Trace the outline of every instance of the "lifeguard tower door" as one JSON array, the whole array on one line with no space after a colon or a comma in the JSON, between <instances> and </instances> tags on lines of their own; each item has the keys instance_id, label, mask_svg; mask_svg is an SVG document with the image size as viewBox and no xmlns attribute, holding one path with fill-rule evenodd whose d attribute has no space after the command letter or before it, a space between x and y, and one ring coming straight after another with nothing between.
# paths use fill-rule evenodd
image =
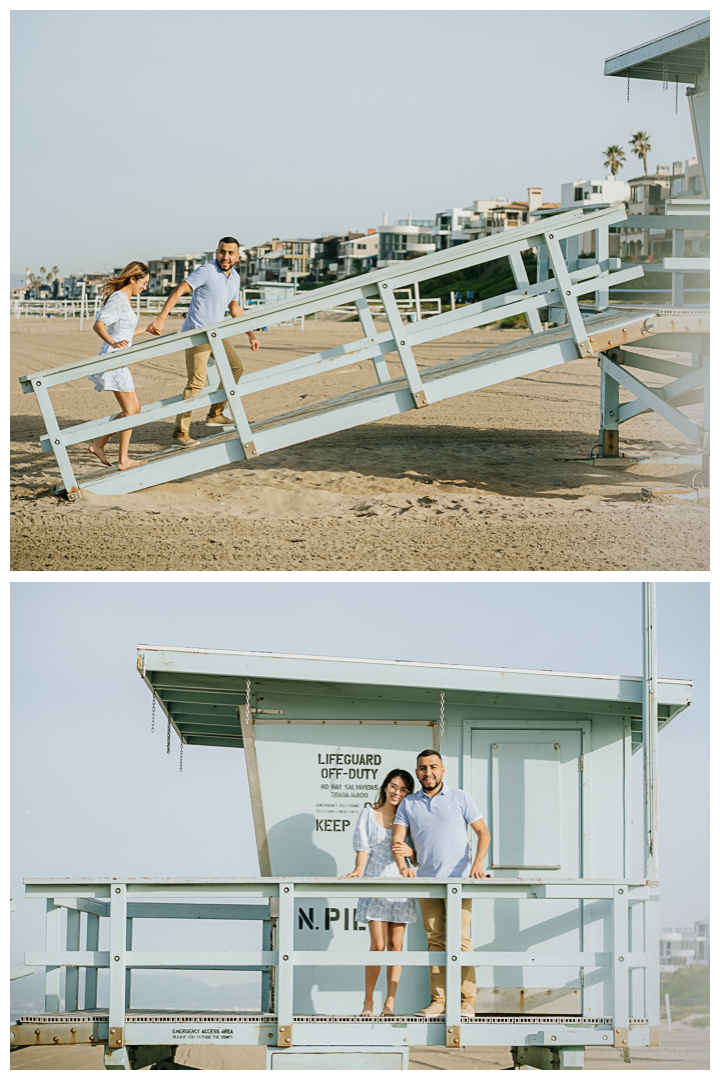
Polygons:
<instances>
[{"instance_id":1,"label":"lifeguard tower door","mask_svg":"<svg viewBox=\"0 0 720 1080\"><path fill-rule=\"evenodd\" d=\"M495 878L571 878L583 877L582 794L582 751L583 731L576 722L548 725L548 721L527 721L516 725L471 727L471 792L487 822L492 838L486 868ZM474 903L473 938L475 950L582 951L582 902L577 900L478 900ZM579 968L544 967L535 963L530 967L477 967L478 1012L508 1013L582 1014L582 974ZM587 721L581 726L589 733Z\"/></svg>"}]
</instances>

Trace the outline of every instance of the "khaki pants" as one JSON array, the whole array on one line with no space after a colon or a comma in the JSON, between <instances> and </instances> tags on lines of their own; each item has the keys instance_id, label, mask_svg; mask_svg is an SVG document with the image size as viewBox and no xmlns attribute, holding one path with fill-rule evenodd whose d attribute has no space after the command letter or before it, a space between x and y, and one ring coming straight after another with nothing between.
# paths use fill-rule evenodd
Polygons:
<instances>
[{"instance_id":1,"label":"khaki pants","mask_svg":"<svg viewBox=\"0 0 720 1080\"><path fill-rule=\"evenodd\" d=\"M446 900L432 898L419 900L429 951L446 951ZM462 967L461 997L463 1004L469 1004L475 1009L477 991L476 987L474 967ZM431 1000L445 1005L445 967L430 966L430 981ZM471 899L463 899L461 918L461 951L473 951L470 935L471 911L472 903Z\"/></svg>"},{"instance_id":2,"label":"khaki pants","mask_svg":"<svg viewBox=\"0 0 720 1080\"><path fill-rule=\"evenodd\" d=\"M185 356L188 380L183 393L183 399L188 399L200 394L205 385L208 360L211 354L211 344L204 344L185 350ZM243 373L243 365L233 346L226 339L223 344L234 377L237 383ZM187 412L176 417L173 435L183 434L189 435L191 412ZM211 405L208 418L222 414L224 402L218 402Z\"/></svg>"}]
</instances>

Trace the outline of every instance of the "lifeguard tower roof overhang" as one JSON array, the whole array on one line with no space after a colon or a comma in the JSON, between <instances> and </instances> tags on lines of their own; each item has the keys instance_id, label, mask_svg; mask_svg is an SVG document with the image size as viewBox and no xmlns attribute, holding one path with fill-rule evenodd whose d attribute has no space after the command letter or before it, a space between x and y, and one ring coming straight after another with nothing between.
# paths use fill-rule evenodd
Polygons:
<instances>
[{"instance_id":1,"label":"lifeguard tower roof overhang","mask_svg":"<svg viewBox=\"0 0 720 1080\"><path fill-rule=\"evenodd\" d=\"M148 645L138 645L137 668L184 744L243 748L243 738L238 709L244 709L250 679L252 719L266 723L321 722L348 722L399 723L405 720L436 722L442 690L445 706L521 710L531 708L534 716L554 724L560 715L571 719L597 715L631 716L633 752L642 745L642 677L415 662L404 660L381 660ZM662 728L691 703L691 680L657 679L658 729Z\"/></svg>"}]
</instances>

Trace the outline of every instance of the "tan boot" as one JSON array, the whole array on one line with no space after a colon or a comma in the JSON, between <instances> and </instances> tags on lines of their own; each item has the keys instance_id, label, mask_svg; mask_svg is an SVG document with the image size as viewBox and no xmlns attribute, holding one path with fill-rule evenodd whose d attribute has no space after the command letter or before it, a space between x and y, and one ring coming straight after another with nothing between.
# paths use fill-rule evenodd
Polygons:
<instances>
[{"instance_id":1,"label":"tan boot","mask_svg":"<svg viewBox=\"0 0 720 1080\"><path fill-rule=\"evenodd\" d=\"M442 1002L432 1001L429 1006L416 1012L415 1015L428 1017L444 1015L445 1013L445 1004Z\"/></svg>"}]
</instances>

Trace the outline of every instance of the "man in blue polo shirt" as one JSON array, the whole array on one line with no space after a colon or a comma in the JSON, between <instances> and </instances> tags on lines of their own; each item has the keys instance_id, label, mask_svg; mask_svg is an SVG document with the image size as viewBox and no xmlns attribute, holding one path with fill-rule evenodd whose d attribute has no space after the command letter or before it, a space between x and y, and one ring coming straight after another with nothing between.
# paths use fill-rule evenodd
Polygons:
<instances>
[{"instance_id":1,"label":"man in blue polo shirt","mask_svg":"<svg viewBox=\"0 0 720 1080\"><path fill-rule=\"evenodd\" d=\"M462 790L450 788L442 783L445 770L440 754L432 750L423 750L418 757L416 775L423 790L406 797L399 805L394 819L392 839L394 855L402 876L451 878L462 877L486 878L483 862L489 848L490 834L474 801ZM419 900L429 951L446 951L446 901L440 897ZM431 1003L419 1015L433 1016L445 1014L445 969L433 965L430 969ZM476 989L474 967L462 967L461 1016L475 1016ZM470 930L472 900L462 899L462 951L473 951ZM407 865L403 856L394 849L405 840L409 828L418 859L417 869ZM468 824L479 838L473 866L467 835Z\"/></svg>"},{"instance_id":2,"label":"man in blue polo shirt","mask_svg":"<svg viewBox=\"0 0 720 1080\"><path fill-rule=\"evenodd\" d=\"M240 243L233 237L225 237L219 241L214 262L196 268L170 294L161 312L147 328L153 333L162 334L166 317L182 295L192 291L190 307L181 331L205 326L222 321L227 310L234 319L244 314L239 303L240 276L233 268L240 258ZM184 350L188 380L182 397L186 399L199 395L205 385L208 359L211 353L211 346L207 343ZM197 441L189 436L191 412L177 415L172 437L175 443L185 446L197 445ZM223 402L212 404L206 418L206 426L217 427L234 424L233 418L223 415ZM225 339L223 345L236 383L244 371L240 358L231 344ZM251 330L248 334L251 351L257 351L259 343Z\"/></svg>"}]
</instances>

